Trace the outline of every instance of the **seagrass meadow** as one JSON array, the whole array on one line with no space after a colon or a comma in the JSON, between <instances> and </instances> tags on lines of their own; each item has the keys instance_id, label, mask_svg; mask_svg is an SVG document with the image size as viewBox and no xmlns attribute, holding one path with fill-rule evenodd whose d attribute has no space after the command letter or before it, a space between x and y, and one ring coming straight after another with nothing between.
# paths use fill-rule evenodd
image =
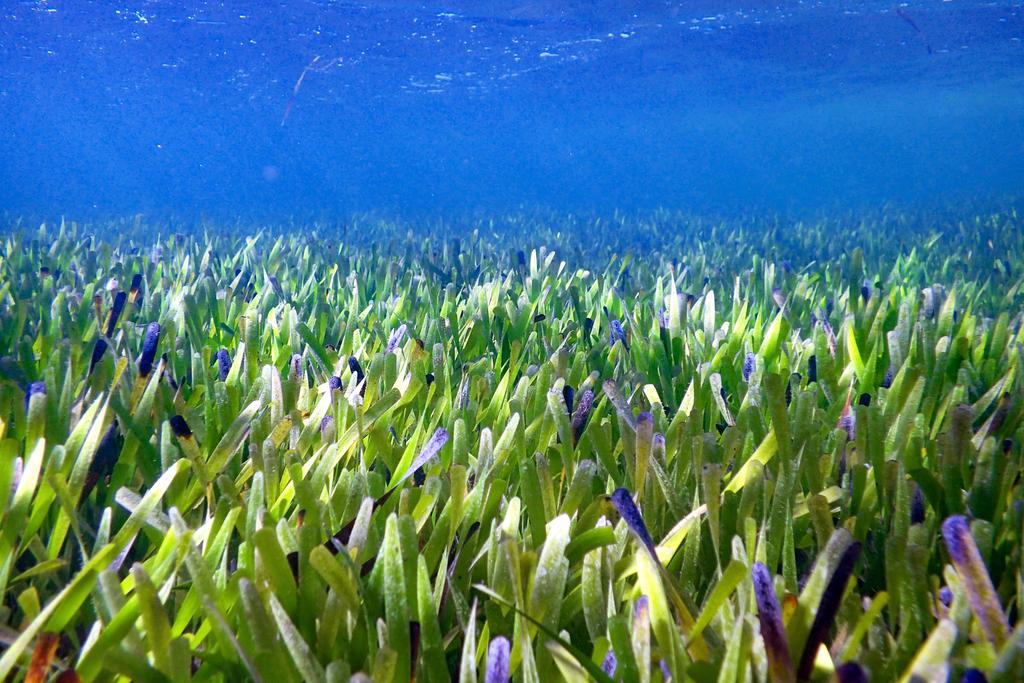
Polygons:
<instances>
[{"instance_id":1,"label":"seagrass meadow","mask_svg":"<svg viewBox=\"0 0 1024 683\"><path fill-rule=\"evenodd\" d=\"M1024 216L1008 205L940 212L883 209L793 221L770 217L717 219L665 212L597 218L535 212L428 222L357 215L342 223L275 226L203 223L182 227L140 217L107 224L52 223L37 227L7 219L0 258L0 681L580 681L1018 681L1024 679L1024 484L1021 479L1024 432Z\"/></svg>"}]
</instances>

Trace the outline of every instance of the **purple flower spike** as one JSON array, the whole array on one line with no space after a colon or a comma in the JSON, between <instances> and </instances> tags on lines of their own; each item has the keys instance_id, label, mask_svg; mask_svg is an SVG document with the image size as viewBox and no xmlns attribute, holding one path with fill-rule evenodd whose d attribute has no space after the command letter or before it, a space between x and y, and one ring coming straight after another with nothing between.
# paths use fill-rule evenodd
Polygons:
<instances>
[{"instance_id":1,"label":"purple flower spike","mask_svg":"<svg viewBox=\"0 0 1024 683\"><path fill-rule=\"evenodd\" d=\"M421 468L429 461L436 456L448 441L449 435L447 431L443 428L439 427L411 464L409 468L399 481L397 485L399 485Z\"/></svg>"},{"instance_id":2,"label":"purple flower spike","mask_svg":"<svg viewBox=\"0 0 1024 683\"><path fill-rule=\"evenodd\" d=\"M610 346L614 346L616 342L621 341L626 350L629 351L629 347L625 332L619 320L611 320Z\"/></svg>"},{"instance_id":3,"label":"purple flower spike","mask_svg":"<svg viewBox=\"0 0 1024 683\"><path fill-rule=\"evenodd\" d=\"M339 376L331 376L328 380L328 386L331 391L342 390L342 382Z\"/></svg>"},{"instance_id":4,"label":"purple flower spike","mask_svg":"<svg viewBox=\"0 0 1024 683\"><path fill-rule=\"evenodd\" d=\"M571 422L574 438L574 443L578 443L580 437L587 423L592 408L595 395L592 390L586 389L581 395Z\"/></svg>"},{"instance_id":5,"label":"purple flower spike","mask_svg":"<svg viewBox=\"0 0 1024 683\"><path fill-rule=\"evenodd\" d=\"M756 365L756 357L754 353L748 352L745 357L742 369L742 377L745 382L749 382L750 376L754 372Z\"/></svg>"},{"instance_id":6,"label":"purple flower spike","mask_svg":"<svg viewBox=\"0 0 1024 683\"><path fill-rule=\"evenodd\" d=\"M847 435L847 440L851 441L856 438L856 423L854 414L849 412L844 414L839 418L838 427L844 430Z\"/></svg>"},{"instance_id":7,"label":"purple flower spike","mask_svg":"<svg viewBox=\"0 0 1024 683\"><path fill-rule=\"evenodd\" d=\"M485 683L507 683L510 679L510 644L507 638L499 636L491 640L488 650L485 677Z\"/></svg>"},{"instance_id":8,"label":"purple flower spike","mask_svg":"<svg viewBox=\"0 0 1024 683\"><path fill-rule=\"evenodd\" d=\"M951 606L954 597L951 589L947 586L942 586L944 587L940 588L938 596L941 603L947 608Z\"/></svg>"},{"instance_id":9,"label":"purple flower spike","mask_svg":"<svg viewBox=\"0 0 1024 683\"><path fill-rule=\"evenodd\" d=\"M649 618L649 598L645 595L640 595L634 603L633 613L634 627L638 628L642 627Z\"/></svg>"},{"instance_id":10,"label":"purple flower spike","mask_svg":"<svg viewBox=\"0 0 1024 683\"><path fill-rule=\"evenodd\" d=\"M667 682L672 680L671 673L667 663L664 659L659 660L659 665L663 676L663 680Z\"/></svg>"},{"instance_id":11,"label":"purple flower spike","mask_svg":"<svg viewBox=\"0 0 1024 683\"><path fill-rule=\"evenodd\" d=\"M973 611L988 639L999 649L1009 636L1009 625L1001 607L996 593L981 555L973 538L966 517L957 515L947 518L942 525L942 535L949 554L963 582Z\"/></svg>"},{"instance_id":12,"label":"purple flower spike","mask_svg":"<svg viewBox=\"0 0 1024 683\"><path fill-rule=\"evenodd\" d=\"M289 366L290 373L293 378L302 378L303 376L302 354L293 354Z\"/></svg>"},{"instance_id":13,"label":"purple flower spike","mask_svg":"<svg viewBox=\"0 0 1024 683\"><path fill-rule=\"evenodd\" d=\"M619 488L611 495L611 500L616 509L625 521L628 527L640 540L651 555L656 557L655 546L640 512L636 506L629 491L624 488Z\"/></svg>"},{"instance_id":14,"label":"purple flower spike","mask_svg":"<svg viewBox=\"0 0 1024 683\"><path fill-rule=\"evenodd\" d=\"M763 563L758 562L753 565L752 574L761 632L769 662L769 669L771 673L771 680L775 683L790 683L796 679L787 644L781 611L774 590L773 581L768 569Z\"/></svg>"},{"instance_id":15,"label":"purple flower spike","mask_svg":"<svg viewBox=\"0 0 1024 683\"><path fill-rule=\"evenodd\" d=\"M151 373L152 369L153 361L155 357L161 329L160 325L155 322L151 322L147 327L143 342L141 353L138 360L139 376L146 377Z\"/></svg>"},{"instance_id":16,"label":"purple flower spike","mask_svg":"<svg viewBox=\"0 0 1024 683\"><path fill-rule=\"evenodd\" d=\"M216 358L220 380L225 381L231 369L232 361L230 356L227 350L222 348L216 353Z\"/></svg>"},{"instance_id":17,"label":"purple flower spike","mask_svg":"<svg viewBox=\"0 0 1024 683\"><path fill-rule=\"evenodd\" d=\"M614 676L617 668L617 659L613 649L609 649L605 656L601 665L601 670L609 676Z\"/></svg>"},{"instance_id":18,"label":"purple flower spike","mask_svg":"<svg viewBox=\"0 0 1024 683\"><path fill-rule=\"evenodd\" d=\"M390 353L394 352L402 341L407 331L407 325L402 323L390 336L386 349L386 353Z\"/></svg>"}]
</instances>

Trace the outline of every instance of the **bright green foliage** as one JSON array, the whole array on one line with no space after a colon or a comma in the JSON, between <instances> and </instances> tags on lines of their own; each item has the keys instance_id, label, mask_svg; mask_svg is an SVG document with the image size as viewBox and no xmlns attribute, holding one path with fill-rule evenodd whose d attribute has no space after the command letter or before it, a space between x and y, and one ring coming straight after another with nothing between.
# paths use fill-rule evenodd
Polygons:
<instances>
[{"instance_id":1,"label":"bright green foliage","mask_svg":"<svg viewBox=\"0 0 1024 683\"><path fill-rule=\"evenodd\" d=\"M284 232L209 225L183 236L142 220L99 227L103 240L72 224L7 231L0 252L0 680L42 680L70 670L83 680L234 681L460 680L505 669L487 653L505 653L514 680L762 681L771 676L751 571L766 564L781 612L789 676L831 681L856 661L875 680L946 680L974 667L1003 682L1024 678L1024 519L1021 445L1024 440L1024 225L1013 207L979 216L887 213L833 216L801 225L766 219L720 222L668 213L603 219L520 214L455 226L366 219ZM952 562L939 528L951 515L964 515L970 528L956 527L968 560ZM151 373L139 373L146 325L161 325ZM610 495L625 488L638 513L627 526ZM122 313L109 321L117 291L128 292Z\"/></svg>"}]
</instances>

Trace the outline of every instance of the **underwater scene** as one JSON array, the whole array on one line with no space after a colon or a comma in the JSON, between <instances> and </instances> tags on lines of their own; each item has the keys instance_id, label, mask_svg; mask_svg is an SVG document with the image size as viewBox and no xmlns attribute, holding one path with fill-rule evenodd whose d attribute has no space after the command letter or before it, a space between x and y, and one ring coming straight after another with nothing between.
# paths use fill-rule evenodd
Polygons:
<instances>
[{"instance_id":1,"label":"underwater scene","mask_svg":"<svg viewBox=\"0 0 1024 683\"><path fill-rule=\"evenodd\" d=\"M722 683L1024 681L1024 2L1017 0L812 1L396 0L163 1L7 0L0 9L0 681L523 682Z\"/></svg>"}]
</instances>

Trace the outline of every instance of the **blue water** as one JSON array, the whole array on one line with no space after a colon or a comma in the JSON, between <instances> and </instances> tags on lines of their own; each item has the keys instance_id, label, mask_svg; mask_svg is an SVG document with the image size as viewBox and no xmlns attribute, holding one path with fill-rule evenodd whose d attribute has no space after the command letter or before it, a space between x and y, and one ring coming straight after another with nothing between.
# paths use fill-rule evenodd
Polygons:
<instances>
[{"instance_id":1,"label":"blue water","mask_svg":"<svg viewBox=\"0 0 1024 683\"><path fill-rule=\"evenodd\" d=\"M0 1L0 210L9 214L93 216L129 213L266 217L331 215L363 210L421 213L476 210L499 211L537 205L574 212L662 207L717 211L810 209L899 203L932 204L1022 193L1024 181L1024 2L1010 1L819 2L601 1L435 2L211 2Z\"/></svg>"}]
</instances>

